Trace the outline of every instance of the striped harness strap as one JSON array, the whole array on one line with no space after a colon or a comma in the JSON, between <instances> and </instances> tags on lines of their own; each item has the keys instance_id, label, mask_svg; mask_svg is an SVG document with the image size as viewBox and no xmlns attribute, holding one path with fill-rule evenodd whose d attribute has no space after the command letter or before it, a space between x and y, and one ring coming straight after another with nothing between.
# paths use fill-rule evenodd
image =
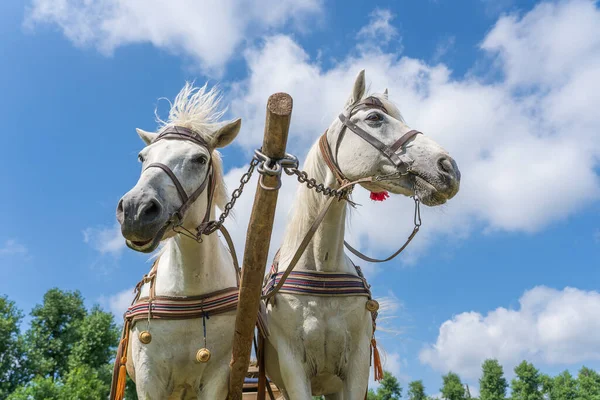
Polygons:
<instances>
[{"instance_id":1,"label":"striped harness strap","mask_svg":"<svg viewBox=\"0 0 600 400\"><path fill-rule=\"evenodd\" d=\"M238 303L239 289L236 287L231 287L201 296L172 297L170 296L157 296L152 299L149 297L140 298L128 308L125 314L125 318L134 321L152 319L178 319L199 318L218 314L236 309Z\"/></svg>"},{"instance_id":2,"label":"striped harness strap","mask_svg":"<svg viewBox=\"0 0 600 400\"><path fill-rule=\"evenodd\" d=\"M319 296L329 297L334 296L346 297L351 296L363 296L368 298L368 302L378 304L372 298L370 287L365 278L359 266L354 265L357 275L334 272L310 271L303 270L299 271L292 270L287 277L277 293ZM263 297L272 291L279 283L285 272L278 272L279 258L279 252L277 252L269 273L266 277L263 286ZM368 309L371 313L373 328L374 332L376 328L376 319L378 315L377 309ZM267 303L271 299L266 299Z\"/></svg>"},{"instance_id":3,"label":"striped harness strap","mask_svg":"<svg viewBox=\"0 0 600 400\"><path fill-rule=\"evenodd\" d=\"M356 267L358 275L333 272L305 271L292 271L285 281L279 292L281 293L322 296L364 296L371 299L371 294L369 286L363 276L359 267ZM279 282L284 272L277 272L275 263L263 289L263 295L268 294Z\"/></svg>"}]
</instances>

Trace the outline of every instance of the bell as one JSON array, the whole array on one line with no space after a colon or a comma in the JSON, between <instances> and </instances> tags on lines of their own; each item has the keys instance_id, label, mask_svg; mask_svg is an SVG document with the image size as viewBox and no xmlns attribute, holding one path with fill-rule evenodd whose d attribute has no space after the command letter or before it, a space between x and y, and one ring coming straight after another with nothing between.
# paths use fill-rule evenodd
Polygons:
<instances>
[{"instance_id":1,"label":"bell","mask_svg":"<svg viewBox=\"0 0 600 400\"><path fill-rule=\"evenodd\" d=\"M379 308L379 303L375 300L371 299L366 302L366 309L371 312L376 312Z\"/></svg>"},{"instance_id":2,"label":"bell","mask_svg":"<svg viewBox=\"0 0 600 400\"><path fill-rule=\"evenodd\" d=\"M145 330L141 332L140 332L138 337L141 343L145 344L149 344L151 342L152 338L152 336L150 332Z\"/></svg>"},{"instance_id":3,"label":"bell","mask_svg":"<svg viewBox=\"0 0 600 400\"><path fill-rule=\"evenodd\" d=\"M196 356L196 362L199 363L205 363L209 361L211 357L211 352L206 348L202 348L197 351Z\"/></svg>"}]
</instances>

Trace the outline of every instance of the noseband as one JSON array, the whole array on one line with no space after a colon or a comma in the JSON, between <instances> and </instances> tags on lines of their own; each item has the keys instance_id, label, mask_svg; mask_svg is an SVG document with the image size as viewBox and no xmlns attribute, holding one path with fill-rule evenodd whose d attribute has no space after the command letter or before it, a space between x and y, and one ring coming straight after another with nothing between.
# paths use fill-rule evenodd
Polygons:
<instances>
[{"instance_id":1,"label":"noseband","mask_svg":"<svg viewBox=\"0 0 600 400\"><path fill-rule=\"evenodd\" d=\"M177 229L182 229L193 236L198 237L202 234L204 229L208 224L210 217L211 207L215 190L214 170L212 167L212 150L207 142L191 130L187 128L179 126L173 126L167 128L156 137L152 142L152 144L162 140L184 140L192 142L208 150L209 156L207 176L201 184L189 197L179 180L173 172L167 165L160 163L153 163L147 166L144 170L145 171L151 168L159 168L167 174L175 186L182 203L180 207L172 213L166 223L159 231L154 239L157 244L162 238L166 230L170 227L180 233ZM189 208L197 199L207 186L209 187L208 202L205 215L201 224L197 228L198 233L195 235L187 231L182 225L185 214Z\"/></svg>"},{"instance_id":2,"label":"noseband","mask_svg":"<svg viewBox=\"0 0 600 400\"><path fill-rule=\"evenodd\" d=\"M379 151L394 165L399 175L406 175L410 170L411 161L405 161L401 159L397 152L400 149L412 138L418 134L422 134L422 132L415 130L408 131L392 144L388 146L350 120L353 113L358 110L375 108L380 110L386 114L390 115L382 102L378 98L371 96L354 106L349 112L347 118L343 113L338 116L343 125L336 144L336 155L338 150L346 128L353 132ZM326 136L327 132L320 137L319 145L325 161L336 177L336 180L341 184L349 181L342 172L334 158Z\"/></svg>"}]
</instances>

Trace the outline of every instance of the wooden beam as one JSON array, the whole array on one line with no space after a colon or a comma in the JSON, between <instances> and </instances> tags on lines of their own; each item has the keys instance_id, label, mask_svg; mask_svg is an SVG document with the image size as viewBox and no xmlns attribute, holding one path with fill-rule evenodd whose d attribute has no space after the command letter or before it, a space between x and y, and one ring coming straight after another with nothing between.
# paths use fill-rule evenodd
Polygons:
<instances>
[{"instance_id":1,"label":"wooden beam","mask_svg":"<svg viewBox=\"0 0 600 400\"><path fill-rule=\"evenodd\" d=\"M259 307L262 285L266 267L278 193L278 190L265 190L258 184L251 216L248 227L242 269L239 300L236 316L232 355L230 366L229 400L242 400L243 383L250 363L251 348ZM267 103L267 111L262 152L268 157L274 159L284 158L293 104L292 97L285 93L277 93L270 96ZM263 176L263 183L269 187L275 187L277 183L277 177Z\"/></svg>"}]
</instances>

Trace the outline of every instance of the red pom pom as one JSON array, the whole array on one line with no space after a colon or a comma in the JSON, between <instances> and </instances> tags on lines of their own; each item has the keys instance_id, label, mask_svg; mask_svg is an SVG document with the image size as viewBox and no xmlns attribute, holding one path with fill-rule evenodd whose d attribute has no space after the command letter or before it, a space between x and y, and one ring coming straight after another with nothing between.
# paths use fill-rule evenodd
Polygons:
<instances>
[{"instance_id":1,"label":"red pom pom","mask_svg":"<svg viewBox=\"0 0 600 400\"><path fill-rule=\"evenodd\" d=\"M374 201L382 201L386 200L389 196L388 192L387 191L384 191L380 192L371 192L370 195L370 199Z\"/></svg>"}]
</instances>

